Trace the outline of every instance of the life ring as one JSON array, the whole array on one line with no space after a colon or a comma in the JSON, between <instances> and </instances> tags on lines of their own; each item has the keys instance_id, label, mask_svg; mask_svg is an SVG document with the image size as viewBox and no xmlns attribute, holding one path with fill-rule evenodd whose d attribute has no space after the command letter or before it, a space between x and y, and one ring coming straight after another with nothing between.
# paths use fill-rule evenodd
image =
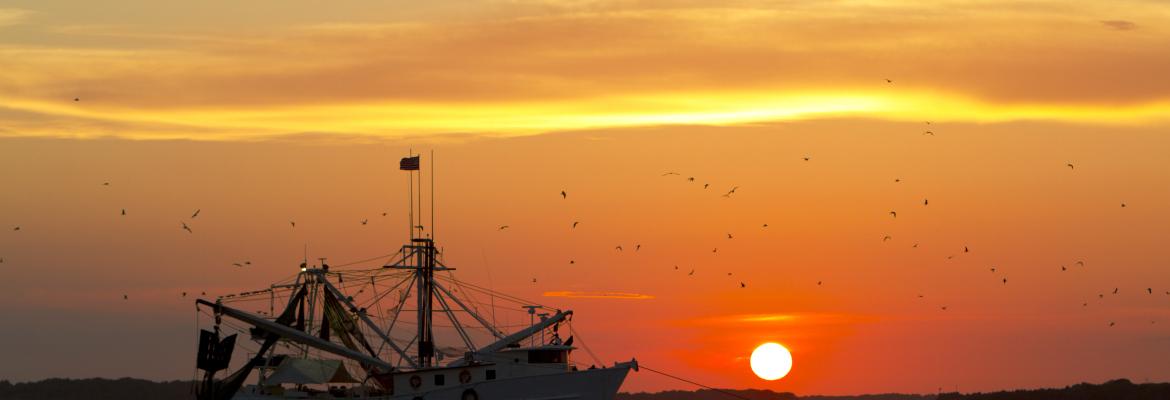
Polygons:
<instances>
[{"instance_id":1,"label":"life ring","mask_svg":"<svg viewBox=\"0 0 1170 400\"><path fill-rule=\"evenodd\" d=\"M410 377L409 382L410 386L414 389L417 389L421 387L422 381L421 377L417 375L414 375Z\"/></svg>"},{"instance_id":2,"label":"life ring","mask_svg":"<svg viewBox=\"0 0 1170 400\"><path fill-rule=\"evenodd\" d=\"M469 370L462 370L459 375L459 379L460 383L465 384L470 383L472 378L471 374Z\"/></svg>"},{"instance_id":3,"label":"life ring","mask_svg":"<svg viewBox=\"0 0 1170 400\"><path fill-rule=\"evenodd\" d=\"M463 393L461 397L461 400L478 400L478 396L477 392L473 389L468 389L463 392Z\"/></svg>"}]
</instances>

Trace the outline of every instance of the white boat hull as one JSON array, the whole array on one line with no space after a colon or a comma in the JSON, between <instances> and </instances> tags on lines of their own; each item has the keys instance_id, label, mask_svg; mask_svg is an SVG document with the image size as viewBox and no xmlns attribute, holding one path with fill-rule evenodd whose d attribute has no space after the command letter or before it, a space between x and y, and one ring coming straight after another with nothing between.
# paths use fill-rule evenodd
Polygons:
<instances>
[{"instance_id":1,"label":"white boat hull","mask_svg":"<svg viewBox=\"0 0 1170 400\"><path fill-rule=\"evenodd\" d=\"M636 368L636 362L619 363L612 367L508 378L464 384L453 385L420 393L383 396L357 397L384 400L467 400L471 399L484 400L613 400L629 371ZM296 398L335 398L327 394L287 393L278 396L249 393L241 391L232 400L266 400ZM470 393L475 397L464 397Z\"/></svg>"}]
</instances>

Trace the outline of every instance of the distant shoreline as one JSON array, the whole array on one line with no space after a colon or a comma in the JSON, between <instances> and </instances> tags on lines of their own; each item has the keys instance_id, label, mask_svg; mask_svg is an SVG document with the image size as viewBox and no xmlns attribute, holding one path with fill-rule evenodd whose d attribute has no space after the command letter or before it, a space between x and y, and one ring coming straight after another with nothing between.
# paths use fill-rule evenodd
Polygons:
<instances>
[{"instance_id":1,"label":"distant shoreline","mask_svg":"<svg viewBox=\"0 0 1170 400\"><path fill-rule=\"evenodd\" d=\"M1118 399L1137 400L1170 399L1170 383L1148 383L1136 384L1126 379L1117 379L1100 384L1082 383L1059 388L1016 390L981 393L892 394L871 394L844 396L798 395L792 393L755 389L721 389L717 391L705 389L693 391L673 390L654 392L619 393L615 400L733 400L737 399L760 400L924 400L928 399L949 400L997 400ZM0 379L0 400L95 400L135 398L147 398L161 400L193 399L192 382L179 380L159 382L133 378L108 379L104 378L71 379L53 378L45 380L15 383Z\"/></svg>"}]
</instances>

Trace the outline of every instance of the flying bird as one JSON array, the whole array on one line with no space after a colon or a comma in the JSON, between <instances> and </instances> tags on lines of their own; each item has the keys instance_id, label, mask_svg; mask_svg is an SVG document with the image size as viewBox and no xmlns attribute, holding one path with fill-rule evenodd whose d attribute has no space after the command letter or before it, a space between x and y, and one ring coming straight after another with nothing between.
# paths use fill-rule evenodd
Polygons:
<instances>
[{"instance_id":1,"label":"flying bird","mask_svg":"<svg viewBox=\"0 0 1170 400\"><path fill-rule=\"evenodd\" d=\"M1061 266L1060 265L1061 271L1065 271L1067 270L1066 266L1062 265Z\"/></svg>"},{"instance_id":2,"label":"flying bird","mask_svg":"<svg viewBox=\"0 0 1170 400\"><path fill-rule=\"evenodd\" d=\"M884 242L888 241L889 240L893 238L889 235L885 235L882 240Z\"/></svg>"},{"instance_id":3,"label":"flying bird","mask_svg":"<svg viewBox=\"0 0 1170 400\"><path fill-rule=\"evenodd\" d=\"M243 266L242 264L237 262L238 263L233 263L232 265L237 267L241 267Z\"/></svg>"},{"instance_id":4,"label":"flying bird","mask_svg":"<svg viewBox=\"0 0 1170 400\"><path fill-rule=\"evenodd\" d=\"M384 217L388 215L388 213L386 212L382 212L381 215L382 216Z\"/></svg>"},{"instance_id":5,"label":"flying bird","mask_svg":"<svg viewBox=\"0 0 1170 400\"><path fill-rule=\"evenodd\" d=\"M733 239L733 235L730 233L728 233L727 236L728 239Z\"/></svg>"},{"instance_id":6,"label":"flying bird","mask_svg":"<svg viewBox=\"0 0 1170 400\"><path fill-rule=\"evenodd\" d=\"M199 214L201 210L202 209L199 209L195 210L191 217L192 219L196 218Z\"/></svg>"},{"instance_id":7,"label":"flying bird","mask_svg":"<svg viewBox=\"0 0 1170 400\"><path fill-rule=\"evenodd\" d=\"M537 279L535 278L533 278L532 281L532 283L537 283Z\"/></svg>"},{"instance_id":8,"label":"flying bird","mask_svg":"<svg viewBox=\"0 0 1170 400\"><path fill-rule=\"evenodd\" d=\"M707 189L708 188L710 184L709 183L705 183L703 187L703 189Z\"/></svg>"},{"instance_id":9,"label":"flying bird","mask_svg":"<svg viewBox=\"0 0 1170 400\"><path fill-rule=\"evenodd\" d=\"M947 306L943 306L942 305L941 310L945 311L947 310Z\"/></svg>"},{"instance_id":10,"label":"flying bird","mask_svg":"<svg viewBox=\"0 0 1170 400\"><path fill-rule=\"evenodd\" d=\"M617 245L616 247L615 245L615 250L620 251L624 251L623 247L621 245Z\"/></svg>"},{"instance_id":11,"label":"flying bird","mask_svg":"<svg viewBox=\"0 0 1170 400\"><path fill-rule=\"evenodd\" d=\"M189 226L184 222L181 222L181 228L185 230L189 233L193 233L193 232Z\"/></svg>"},{"instance_id":12,"label":"flying bird","mask_svg":"<svg viewBox=\"0 0 1170 400\"><path fill-rule=\"evenodd\" d=\"M368 219L363 219L360 221L361 225L367 225L368 223Z\"/></svg>"},{"instance_id":13,"label":"flying bird","mask_svg":"<svg viewBox=\"0 0 1170 400\"><path fill-rule=\"evenodd\" d=\"M103 182L103 186L108 186L111 184L108 182Z\"/></svg>"},{"instance_id":14,"label":"flying bird","mask_svg":"<svg viewBox=\"0 0 1170 400\"><path fill-rule=\"evenodd\" d=\"M1126 206L1126 202L1125 204L1124 202L1119 205L1123 208L1127 207Z\"/></svg>"},{"instance_id":15,"label":"flying bird","mask_svg":"<svg viewBox=\"0 0 1170 400\"><path fill-rule=\"evenodd\" d=\"M672 172L666 172L661 175L662 176L676 175L680 175L679 173L671 171Z\"/></svg>"},{"instance_id":16,"label":"flying bird","mask_svg":"<svg viewBox=\"0 0 1170 400\"><path fill-rule=\"evenodd\" d=\"M742 282L740 282L740 288L746 288L746 284Z\"/></svg>"},{"instance_id":17,"label":"flying bird","mask_svg":"<svg viewBox=\"0 0 1170 400\"><path fill-rule=\"evenodd\" d=\"M924 203L923 201L924 206L928 205L929 204L929 200L925 198L924 199Z\"/></svg>"},{"instance_id":18,"label":"flying bird","mask_svg":"<svg viewBox=\"0 0 1170 400\"><path fill-rule=\"evenodd\" d=\"M295 228L296 226L296 222L294 221L289 221L292 228Z\"/></svg>"},{"instance_id":19,"label":"flying bird","mask_svg":"<svg viewBox=\"0 0 1170 400\"><path fill-rule=\"evenodd\" d=\"M497 230L499 231L507 229L511 226L508 225L500 225Z\"/></svg>"},{"instance_id":20,"label":"flying bird","mask_svg":"<svg viewBox=\"0 0 1170 400\"><path fill-rule=\"evenodd\" d=\"M1084 267L1082 266L1085 266L1085 262L1083 261L1078 261L1074 264Z\"/></svg>"},{"instance_id":21,"label":"flying bird","mask_svg":"<svg viewBox=\"0 0 1170 400\"><path fill-rule=\"evenodd\" d=\"M990 270L990 272L994 273L995 271L996 273L996 267L991 267Z\"/></svg>"},{"instance_id":22,"label":"flying bird","mask_svg":"<svg viewBox=\"0 0 1170 400\"><path fill-rule=\"evenodd\" d=\"M890 78L885 78L886 83L891 84L893 83L893 80L889 79Z\"/></svg>"},{"instance_id":23,"label":"flying bird","mask_svg":"<svg viewBox=\"0 0 1170 400\"><path fill-rule=\"evenodd\" d=\"M15 226L13 229L13 231L20 231L21 227L19 226Z\"/></svg>"},{"instance_id":24,"label":"flying bird","mask_svg":"<svg viewBox=\"0 0 1170 400\"><path fill-rule=\"evenodd\" d=\"M821 281L817 281L817 284L818 286L822 286L823 282Z\"/></svg>"},{"instance_id":25,"label":"flying bird","mask_svg":"<svg viewBox=\"0 0 1170 400\"><path fill-rule=\"evenodd\" d=\"M810 156L803 156L802 159L807 162L808 161L810 161Z\"/></svg>"},{"instance_id":26,"label":"flying bird","mask_svg":"<svg viewBox=\"0 0 1170 400\"><path fill-rule=\"evenodd\" d=\"M125 295L124 293L123 298L124 300L128 300L128 295Z\"/></svg>"},{"instance_id":27,"label":"flying bird","mask_svg":"<svg viewBox=\"0 0 1170 400\"><path fill-rule=\"evenodd\" d=\"M123 207L123 209L121 209L121 215L124 215L122 216L126 215L126 211Z\"/></svg>"},{"instance_id":28,"label":"flying bird","mask_svg":"<svg viewBox=\"0 0 1170 400\"><path fill-rule=\"evenodd\" d=\"M674 265L674 270L678 270L679 269L677 265Z\"/></svg>"},{"instance_id":29,"label":"flying bird","mask_svg":"<svg viewBox=\"0 0 1170 400\"><path fill-rule=\"evenodd\" d=\"M912 247L914 248L918 248L919 244L920 243L915 242L917 243L914 243Z\"/></svg>"},{"instance_id":30,"label":"flying bird","mask_svg":"<svg viewBox=\"0 0 1170 400\"><path fill-rule=\"evenodd\" d=\"M576 263L575 262L574 260L570 260L569 263L570 264L572 265Z\"/></svg>"},{"instance_id":31,"label":"flying bird","mask_svg":"<svg viewBox=\"0 0 1170 400\"><path fill-rule=\"evenodd\" d=\"M929 130L925 131L924 131L923 135L929 135L933 136L936 134L933 131Z\"/></svg>"},{"instance_id":32,"label":"flying bird","mask_svg":"<svg viewBox=\"0 0 1170 400\"><path fill-rule=\"evenodd\" d=\"M688 274L688 276L693 276L695 271L693 268Z\"/></svg>"},{"instance_id":33,"label":"flying bird","mask_svg":"<svg viewBox=\"0 0 1170 400\"><path fill-rule=\"evenodd\" d=\"M897 216L897 215L896 211L890 211L889 214L894 218L898 217Z\"/></svg>"},{"instance_id":34,"label":"flying bird","mask_svg":"<svg viewBox=\"0 0 1170 400\"><path fill-rule=\"evenodd\" d=\"M767 222L766 224L765 222L762 226L763 228L767 228L768 226Z\"/></svg>"},{"instance_id":35,"label":"flying bird","mask_svg":"<svg viewBox=\"0 0 1170 400\"><path fill-rule=\"evenodd\" d=\"M563 199L567 199L567 195L566 191L562 190L560 193Z\"/></svg>"},{"instance_id":36,"label":"flying bird","mask_svg":"<svg viewBox=\"0 0 1170 400\"><path fill-rule=\"evenodd\" d=\"M1005 283L1005 286L1007 282L1007 278L1003 278L1002 281L1004 285Z\"/></svg>"},{"instance_id":37,"label":"flying bird","mask_svg":"<svg viewBox=\"0 0 1170 400\"><path fill-rule=\"evenodd\" d=\"M1115 288L1112 293L1113 294L1118 294L1119 290L1119 288Z\"/></svg>"},{"instance_id":38,"label":"flying bird","mask_svg":"<svg viewBox=\"0 0 1170 400\"><path fill-rule=\"evenodd\" d=\"M183 292L181 293L182 297L186 297L187 296L187 292Z\"/></svg>"},{"instance_id":39,"label":"flying bird","mask_svg":"<svg viewBox=\"0 0 1170 400\"><path fill-rule=\"evenodd\" d=\"M641 247L641 245L640 244L636 244L635 249L635 251L639 251Z\"/></svg>"},{"instance_id":40,"label":"flying bird","mask_svg":"<svg viewBox=\"0 0 1170 400\"><path fill-rule=\"evenodd\" d=\"M1111 327L1115 326L1115 322L1110 322L1109 325L1109 327Z\"/></svg>"},{"instance_id":41,"label":"flying bird","mask_svg":"<svg viewBox=\"0 0 1170 400\"><path fill-rule=\"evenodd\" d=\"M1071 170L1075 169L1075 166L1071 163L1067 163L1066 166Z\"/></svg>"},{"instance_id":42,"label":"flying bird","mask_svg":"<svg viewBox=\"0 0 1170 400\"><path fill-rule=\"evenodd\" d=\"M575 229L575 228L579 223L579 221L574 221L572 224L571 229Z\"/></svg>"},{"instance_id":43,"label":"flying bird","mask_svg":"<svg viewBox=\"0 0 1170 400\"><path fill-rule=\"evenodd\" d=\"M694 182L695 180L695 178L693 177L688 177L688 181L690 182Z\"/></svg>"},{"instance_id":44,"label":"flying bird","mask_svg":"<svg viewBox=\"0 0 1170 400\"><path fill-rule=\"evenodd\" d=\"M894 181L895 183L899 183L901 181L900 178L895 178Z\"/></svg>"},{"instance_id":45,"label":"flying bird","mask_svg":"<svg viewBox=\"0 0 1170 400\"><path fill-rule=\"evenodd\" d=\"M717 250L719 249L715 248L714 248L712 252L715 253L717 253Z\"/></svg>"},{"instance_id":46,"label":"flying bird","mask_svg":"<svg viewBox=\"0 0 1170 400\"><path fill-rule=\"evenodd\" d=\"M969 252L969 248L966 246L964 246L964 253L968 253Z\"/></svg>"},{"instance_id":47,"label":"flying bird","mask_svg":"<svg viewBox=\"0 0 1170 400\"><path fill-rule=\"evenodd\" d=\"M1147 288L1148 294L1152 294L1152 288Z\"/></svg>"}]
</instances>

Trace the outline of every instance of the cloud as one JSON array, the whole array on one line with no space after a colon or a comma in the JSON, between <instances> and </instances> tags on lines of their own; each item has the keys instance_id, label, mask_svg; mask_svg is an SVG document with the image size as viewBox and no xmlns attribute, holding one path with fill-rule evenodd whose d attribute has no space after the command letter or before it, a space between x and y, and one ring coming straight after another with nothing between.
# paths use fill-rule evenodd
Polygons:
<instances>
[{"instance_id":1,"label":"cloud","mask_svg":"<svg viewBox=\"0 0 1170 400\"><path fill-rule=\"evenodd\" d=\"M594 299L609 299L632 300L643 300L654 299L655 297L651 295L634 293L601 291L549 291L542 294L545 297L583 298Z\"/></svg>"},{"instance_id":2,"label":"cloud","mask_svg":"<svg viewBox=\"0 0 1170 400\"><path fill-rule=\"evenodd\" d=\"M25 21L32 13L31 11L22 9L0 8L0 27L1 27L19 24Z\"/></svg>"},{"instance_id":3,"label":"cloud","mask_svg":"<svg viewBox=\"0 0 1170 400\"><path fill-rule=\"evenodd\" d=\"M1119 20L1104 20L1099 22L1110 29L1126 31L1136 29L1136 25L1133 21Z\"/></svg>"}]
</instances>

